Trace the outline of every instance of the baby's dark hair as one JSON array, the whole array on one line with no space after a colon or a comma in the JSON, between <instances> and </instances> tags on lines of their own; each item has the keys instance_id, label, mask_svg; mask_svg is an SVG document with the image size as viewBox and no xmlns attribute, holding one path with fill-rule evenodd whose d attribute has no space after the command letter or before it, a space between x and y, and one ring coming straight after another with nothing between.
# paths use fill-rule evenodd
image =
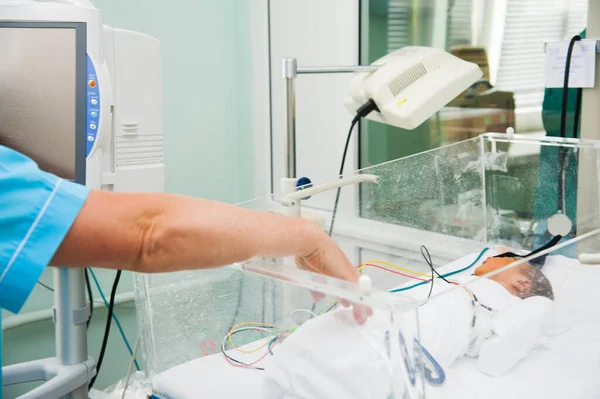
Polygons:
<instances>
[{"instance_id":1,"label":"baby's dark hair","mask_svg":"<svg viewBox=\"0 0 600 399\"><path fill-rule=\"evenodd\" d=\"M522 299L524 299L535 296L542 296L554 301L554 296L552 286L550 282L547 278L539 269L528 264L526 264L521 266L521 273L530 280L531 284L529 290L518 295Z\"/></svg>"}]
</instances>

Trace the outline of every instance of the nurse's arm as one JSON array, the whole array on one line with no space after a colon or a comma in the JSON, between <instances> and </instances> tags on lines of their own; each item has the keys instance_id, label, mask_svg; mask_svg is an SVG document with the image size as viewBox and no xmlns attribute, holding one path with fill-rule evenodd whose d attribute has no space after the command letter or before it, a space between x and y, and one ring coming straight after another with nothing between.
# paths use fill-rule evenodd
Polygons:
<instances>
[{"instance_id":1,"label":"nurse's arm","mask_svg":"<svg viewBox=\"0 0 600 399\"><path fill-rule=\"evenodd\" d=\"M300 267L351 281L357 281L359 275L344 254L330 238L315 225L302 219L248 210L239 207L212 201L167 194L141 194L92 191L82 209L52 260L51 265L67 267L97 267L129 270L148 273L217 267L257 257L277 257L296 256Z\"/></svg>"}]
</instances>

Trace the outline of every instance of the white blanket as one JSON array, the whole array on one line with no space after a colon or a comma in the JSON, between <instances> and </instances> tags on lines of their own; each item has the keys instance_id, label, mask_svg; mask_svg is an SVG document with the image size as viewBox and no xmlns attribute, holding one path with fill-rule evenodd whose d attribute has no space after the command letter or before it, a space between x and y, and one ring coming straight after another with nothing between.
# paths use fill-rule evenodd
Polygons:
<instances>
[{"instance_id":1,"label":"white blanket","mask_svg":"<svg viewBox=\"0 0 600 399\"><path fill-rule=\"evenodd\" d=\"M543 342L547 347L536 348L498 379L479 371L479 360L466 357L459 358L446 371L447 377L445 383L440 387L427 386L427 398L440 399L552 399L557 398L591 399L600 397L600 381L597 377L600 372L600 314L597 310L597 305L600 301L600 267L580 265L577 261L559 256L549 256L543 271L552 283L556 296L554 318L546 319L544 328L559 334ZM264 398L262 389L265 373L253 370L235 368L228 365L221 355L213 355L180 365L155 377L152 382L155 389L174 399L193 399L202 397L221 398L243 397L254 399ZM470 263L477 254L467 256L439 269L440 273L458 269ZM421 300L427 295L419 293Z\"/></svg>"},{"instance_id":2,"label":"white blanket","mask_svg":"<svg viewBox=\"0 0 600 399\"><path fill-rule=\"evenodd\" d=\"M389 328L390 314L377 312L364 326L353 323L350 311L342 310L322 316L305 324L283 343L275 355L266 363L264 397L269 399L296 398L324 399L332 397L386 399L391 393L391 373L385 346L385 333ZM445 294L429 301L418 310L419 341L446 371L454 361L467 353L475 333L472 327L473 313L477 310L478 333L481 343L475 350L468 352L472 356L477 356L481 347L480 370L490 375L499 376L505 373L534 348L539 341L542 318L539 314L550 301L544 298L541 302L533 298L524 301L512 295L498 283L487 279L480 279L472 284L469 288L483 304L494 309L496 317L484 310L474 308L469 294L463 289L452 289ZM401 316L400 328L406 337L417 337L417 319L415 312L407 312ZM492 335L496 330L502 335ZM403 378L395 374L394 379Z\"/></svg>"}]
</instances>

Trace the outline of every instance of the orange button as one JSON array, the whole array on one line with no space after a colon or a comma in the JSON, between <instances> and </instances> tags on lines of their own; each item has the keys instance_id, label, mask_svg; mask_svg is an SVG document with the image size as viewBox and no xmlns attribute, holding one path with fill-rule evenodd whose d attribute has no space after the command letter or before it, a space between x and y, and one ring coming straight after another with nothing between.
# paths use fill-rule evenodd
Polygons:
<instances>
[{"instance_id":1,"label":"orange button","mask_svg":"<svg viewBox=\"0 0 600 399\"><path fill-rule=\"evenodd\" d=\"M95 80L90 80L88 83L89 87L93 88L96 87L97 84Z\"/></svg>"}]
</instances>

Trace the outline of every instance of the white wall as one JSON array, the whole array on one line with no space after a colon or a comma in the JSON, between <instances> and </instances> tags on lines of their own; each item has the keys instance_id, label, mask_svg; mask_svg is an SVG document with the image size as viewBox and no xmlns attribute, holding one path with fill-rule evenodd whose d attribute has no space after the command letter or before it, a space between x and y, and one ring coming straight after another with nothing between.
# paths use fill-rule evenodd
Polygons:
<instances>
[{"instance_id":1,"label":"white wall","mask_svg":"<svg viewBox=\"0 0 600 399\"><path fill-rule=\"evenodd\" d=\"M278 0L270 2L271 30L271 77L272 99L272 133L275 192L279 191L279 179L283 177L285 164L284 151L285 122L284 117L284 87L281 72L281 60L286 57L297 58L299 66L327 66L356 65L359 61L359 0L303 0ZM343 102L351 75L299 75L297 81L297 113L296 152L298 177L305 176L314 181L330 179L338 173L345 140L352 117L344 108ZM332 210L335 192L309 200L306 205ZM348 172L356 168L356 146L353 145L346 163ZM353 143L357 143L358 134L354 133Z\"/></svg>"}]
</instances>

